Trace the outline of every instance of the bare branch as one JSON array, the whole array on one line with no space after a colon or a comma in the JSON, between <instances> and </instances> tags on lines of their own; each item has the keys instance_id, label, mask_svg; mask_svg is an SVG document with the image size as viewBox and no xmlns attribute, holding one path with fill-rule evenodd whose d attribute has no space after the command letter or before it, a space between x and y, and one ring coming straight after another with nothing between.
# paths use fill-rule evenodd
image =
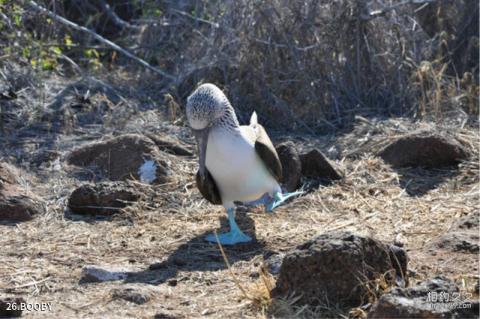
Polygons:
<instances>
[{"instance_id":1,"label":"bare branch","mask_svg":"<svg viewBox=\"0 0 480 319\"><path fill-rule=\"evenodd\" d=\"M100 0L99 3L103 10L108 16L112 21L114 24L122 28L123 29L130 29L137 30L141 29L141 27L136 25L133 25L124 20L120 18L110 6L110 5L103 0Z\"/></svg>"},{"instance_id":2,"label":"bare branch","mask_svg":"<svg viewBox=\"0 0 480 319\"><path fill-rule=\"evenodd\" d=\"M215 28L219 28L220 27L219 23L213 22L200 18L193 16L190 14L186 12L180 10L174 9L171 10L181 15L189 18L194 20L195 21L204 23L209 25Z\"/></svg>"},{"instance_id":3,"label":"bare branch","mask_svg":"<svg viewBox=\"0 0 480 319\"><path fill-rule=\"evenodd\" d=\"M121 47L115 43L107 39L93 31L83 26L81 26L63 17L58 15L51 11L39 5L34 1L29 1L30 7L36 11L40 12L45 14L54 20L71 28L76 30L88 33L98 41L119 52L157 74L168 79L175 81L176 77L172 75L167 73L160 69L151 65L144 60L138 57L126 50Z\"/></svg>"},{"instance_id":4,"label":"bare branch","mask_svg":"<svg viewBox=\"0 0 480 319\"><path fill-rule=\"evenodd\" d=\"M8 16L4 14L4 13L0 11L0 18L5 21L9 29L12 29L12 25L11 21L8 17Z\"/></svg>"}]
</instances>

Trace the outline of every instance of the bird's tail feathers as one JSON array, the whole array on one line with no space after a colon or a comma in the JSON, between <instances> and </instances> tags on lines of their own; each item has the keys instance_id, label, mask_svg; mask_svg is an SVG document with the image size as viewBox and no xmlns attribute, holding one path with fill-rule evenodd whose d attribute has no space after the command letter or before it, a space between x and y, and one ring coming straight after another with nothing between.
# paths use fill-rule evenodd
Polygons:
<instances>
[{"instance_id":1,"label":"bird's tail feathers","mask_svg":"<svg viewBox=\"0 0 480 319\"><path fill-rule=\"evenodd\" d=\"M255 110L252 114L250 121L250 126L256 126L258 123L258 118L256 113Z\"/></svg>"}]
</instances>

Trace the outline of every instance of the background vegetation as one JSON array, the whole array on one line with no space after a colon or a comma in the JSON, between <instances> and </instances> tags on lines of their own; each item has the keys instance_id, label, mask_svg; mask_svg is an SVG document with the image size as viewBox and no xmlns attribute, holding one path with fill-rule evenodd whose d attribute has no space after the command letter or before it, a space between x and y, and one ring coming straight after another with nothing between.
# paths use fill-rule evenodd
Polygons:
<instances>
[{"instance_id":1,"label":"background vegetation","mask_svg":"<svg viewBox=\"0 0 480 319\"><path fill-rule=\"evenodd\" d=\"M33 76L47 77L57 73L67 77L103 76L108 73L128 72L129 79L136 82L137 93L151 97L157 107L173 101L181 106L188 95L199 82L213 82L223 87L239 111L242 120L246 120L253 109L260 111L262 121L271 126L312 131L348 125L356 114L388 116L395 115L442 120L458 116L464 121L475 119L478 114L478 33L479 13L478 2L474 0L454 1L393 1L389 0L363 1L341 0L270 1L134 0L62 0L21 1L1 0L0 5L0 61L6 86L18 93ZM90 30L120 46L166 76L151 71L90 33L68 26L38 9L39 5L54 13ZM11 70L21 68L24 78Z\"/></svg>"}]
</instances>

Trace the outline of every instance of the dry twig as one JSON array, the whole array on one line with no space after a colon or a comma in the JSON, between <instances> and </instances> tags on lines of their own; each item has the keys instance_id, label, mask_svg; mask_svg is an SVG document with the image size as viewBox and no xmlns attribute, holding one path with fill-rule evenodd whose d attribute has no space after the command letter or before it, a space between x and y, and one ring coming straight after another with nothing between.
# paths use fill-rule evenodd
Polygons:
<instances>
[{"instance_id":1,"label":"dry twig","mask_svg":"<svg viewBox=\"0 0 480 319\"><path fill-rule=\"evenodd\" d=\"M163 71L160 69L151 65L144 60L124 49L115 43L107 39L95 32L83 26L81 26L41 6L34 1L29 1L30 7L36 11L41 12L45 14L54 20L78 31L86 32L93 37L98 41L119 52L143 66L151 71L164 77L170 80L176 81L176 77Z\"/></svg>"}]
</instances>

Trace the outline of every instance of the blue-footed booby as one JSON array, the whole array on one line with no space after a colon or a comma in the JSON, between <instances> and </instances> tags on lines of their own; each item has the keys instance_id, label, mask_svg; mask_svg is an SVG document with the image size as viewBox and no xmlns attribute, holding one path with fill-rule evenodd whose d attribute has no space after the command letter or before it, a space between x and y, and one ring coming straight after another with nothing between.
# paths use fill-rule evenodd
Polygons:
<instances>
[{"instance_id":1,"label":"blue-footed booby","mask_svg":"<svg viewBox=\"0 0 480 319\"><path fill-rule=\"evenodd\" d=\"M202 84L187 99L186 113L190 127L196 139L199 157L199 167L196 177L197 186L204 197L213 204L224 206L227 211L230 228L230 232L218 235L220 243L224 245L231 245L242 242L248 242L253 240L241 231L236 223L234 214L235 202L250 202L259 200L266 192L270 196L268 202L264 202L266 211L270 212L290 197L301 194L303 192L283 193L279 184L282 174L282 167L277 153L263 126L258 123L257 116L254 111L250 120L250 125L240 126L234 110L224 93L216 86L212 84ZM216 238L213 234L206 237L206 241L217 242Z\"/></svg>"}]
</instances>

